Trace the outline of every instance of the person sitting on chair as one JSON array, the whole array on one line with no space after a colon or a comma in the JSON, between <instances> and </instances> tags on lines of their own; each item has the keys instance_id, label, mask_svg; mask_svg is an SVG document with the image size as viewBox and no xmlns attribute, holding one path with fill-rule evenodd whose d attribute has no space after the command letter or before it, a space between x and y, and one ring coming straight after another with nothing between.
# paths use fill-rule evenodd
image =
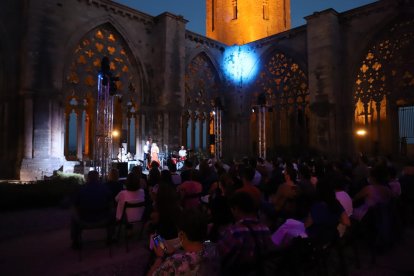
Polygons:
<instances>
[{"instance_id":1,"label":"person sitting on chair","mask_svg":"<svg viewBox=\"0 0 414 276\"><path fill-rule=\"evenodd\" d=\"M80 239L83 226L87 226L110 225L113 220L113 211L112 213L113 200L111 193L107 186L101 183L99 177L99 173L96 171L89 171L86 184L81 187L75 196L74 201L74 213L71 220L71 230L72 248L76 249L80 249ZM108 232L108 239L111 238L111 233Z\"/></svg>"},{"instance_id":2,"label":"person sitting on chair","mask_svg":"<svg viewBox=\"0 0 414 276\"><path fill-rule=\"evenodd\" d=\"M116 220L120 221L122 218L125 202L132 202L136 203L145 201L145 193L141 185L141 180L138 175L133 173L129 173L127 177L126 190L119 192L115 199L117 201ZM142 215L143 209L137 213L134 209L129 210L128 208L127 213L128 219L139 220Z\"/></svg>"}]
</instances>

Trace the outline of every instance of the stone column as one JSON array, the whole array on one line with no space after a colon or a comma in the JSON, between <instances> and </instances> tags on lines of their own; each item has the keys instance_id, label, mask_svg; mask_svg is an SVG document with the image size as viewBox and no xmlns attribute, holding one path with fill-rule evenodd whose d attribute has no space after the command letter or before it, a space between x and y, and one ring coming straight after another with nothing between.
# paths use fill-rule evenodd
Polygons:
<instances>
[{"instance_id":1,"label":"stone column","mask_svg":"<svg viewBox=\"0 0 414 276\"><path fill-rule=\"evenodd\" d=\"M82 150L82 118L83 112L82 110L78 110L76 114L77 114L77 158L78 160L82 160L83 159Z\"/></svg>"},{"instance_id":2,"label":"stone column","mask_svg":"<svg viewBox=\"0 0 414 276\"><path fill-rule=\"evenodd\" d=\"M345 130L345 125L341 125L349 115L344 112L340 109L342 103L336 104L343 97L342 84L343 67L341 64L343 41L341 35L338 13L334 9L329 9L306 17L307 23L308 69L310 100L310 105L312 113L310 125L310 146L331 155L337 155L344 147L340 146L347 144L343 140L350 139L341 133Z\"/></svg>"},{"instance_id":3,"label":"stone column","mask_svg":"<svg viewBox=\"0 0 414 276\"><path fill-rule=\"evenodd\" d=\"M90 154L90 118L88 114L86 112L85 121L85 147L84 152L85 156L91 157Z\"/></svg>"},{"instance_id":4,"label":"stone column","mask_svg":"<svg viewBox=\"0 0 414 276\"><path fill-rule=\"evenodd\" d=\"M33 100L32 95L28 94L26 96L25 94L24 105L24 120L25 118L24 125L24 158L33 158Z\"/></svg>"},{"instance_id":5,"label":"stone column","mask_svg":"<svg viewBox=\"0 0 414 276\"><path fill-rule=\"evenodd\" d=\"M197 115L198 114L194 113L192 114L191 115L190 121L191 127L191 144L190 148L195 151L195 122L197 119Z\"/></svg>"},{"instance_id":6,"label":"stone column","mask_svg":"<svg viewBox=\"0 0 414 276\"><path fill-rule=\"evenodd\" d=\"M62 128L61 121L61 109L59 103L55 101L54 100L51 104L51 139L52 137L51 146L51 152L53 157L57 157L60 158L63 156L63 152L61 151L62 145L61 147L62 142L61 137Z\"/></svg>"},{"instance_id":7,"label":"stone column","mask_svg":"<svg viewBox=\"0 0 414 276\"><path fill-rule=\"evenodd\" d=\"M169 112L167 111L165 111L163 115L163 128L162 132L163 134L162 145L160 145L160 150L164 152L165 152L166 149L164 145L166 145L168 146L170 142L169 139L169 126L170 128L169 121Z\"/></svg>"},{"instance_id":8,"label":"stone column","mask_svg":"<svg viewBox=\"0 0 414 276\"><path fill-rule=\"evenodd\" d=\"M70 111L68 111L69 113L64 112L66 113L64 114L65 118L65 127L64 150L64 155L67 156L69 155L69 128L70 116Z\"/></svg>"},{"instance_id":9,"label":"stone column","mask_svg":"<svg viewBox=\"0 0 414 276\"><path fill-rule=\"evenodd\" d=\"M182 117L182 125L181 129L182 133L181 145L179 146L184 145L186 149L188 144L187 137L187 131L189 122L189 118L190 118L188 114L183 114Z\"/></svg>"},{"instance_id":10,"label":"stone column","mask_svg":"<svg viewBox=\"0 0 414 276\"><path fill-rule=\"evenodd\" d=\"M142 127L140 128L141 124L142 126L141 114L136 114L135 126L136 132L136 151L135 156L136 154L136 159L142 159L143 157L143 152L142 147L143 149L143 143L145 143L142 131Z\"/></svg>"},{"instance_id":11,"label":"stone column","mask_svg":"<svg viewBox=\"0 0 414 276\"><path fill-rule=\"evenodd\" d=\"M199 149L203 150L203 129L204 117L203 113L200 113L198 118L199 124Z\"/></svg>"},{"instance_id":12,"label":"stone column","mask_svg":"<svg viewBox=\"0 0 414 276\"><path fill-rule=\"evenodd\" d=\"M131 139L134 139L131 136L131 114L128 114L127 117L127 149L125 150L128 152L126 153L131 152Z\"/></svg>"},{"instance_id":13,"label":"stone column","mask_svg":"<svg viewBox=\"0 0 414 276\"><path fill-rule=\"evenodd\" d=\"M259 132L258 137L259 135L259 157L266 159L266 107L264 106L259 106L258 116Z\"/></svg>"}]
</instances>

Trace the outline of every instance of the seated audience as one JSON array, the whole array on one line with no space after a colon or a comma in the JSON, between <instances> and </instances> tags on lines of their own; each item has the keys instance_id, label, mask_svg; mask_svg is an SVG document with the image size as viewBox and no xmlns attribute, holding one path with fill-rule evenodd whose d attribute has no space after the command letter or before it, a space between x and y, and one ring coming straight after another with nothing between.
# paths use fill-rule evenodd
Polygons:
<instances>
[{"instance_id":1,"label":"seated audience","mask_svg":"<svg viewBox=\"0 0 414 276\"><path fill-rule=\"evenodd\" d=\"M207 235L207 222L203 215L197 210L191 209L183 212L180 217L177 224L179 240L182 246L183 250L175 253L168 257L165 252L158 246L153 247L157 257L147 275L217 275L218 271L216 270L212 270L215 262L213 261L214 255L209 252L214 252L205 242ZM166 251L171 252L168 248Z\"/></svg>"},{"instance_id":2,"label":"seated audience","mask_svg":"<svg viewBox=\"0 0 414 276\"><path fill-rule=\"evenodd\" d=\"M142 180L135 174L131 173L127 175L126 190L121 191L116 197L115 200L117 201L116 220L119 222L122 218L125 202L131 202L135 203L140 202L145 202L145 193L143 189L140 185ZM144 209L136 209L132 208L126 210L128 219L131 220L140 220L142 216Z\"/></svg>"},{"instance_id":3,"label":"seated audience","mask_svg":"<svg viewBox=\"0 0 414 276\"><path fill-rule=\"evenodd\" d=\"M202 185L199 181L199 178L197 174L198 172L194 170L190 172L190 180L187 180L177 187L177 190L179 194L181 199L182 207L185 209L198 207L200 204L200 198L202 191Z\"/></svg>"},{"instance_id":4,"label":"seated audience","mask_svg":"<svg viewBox=\"0 0 414 276\"><path fill-rule=\"evenodd\" d=\"M244 192L248 194L253 198L255 205L258 208L260 206L261 198L261 193L259 189L253 185L252 181L253 181L255 174L256 170L254 168L250 167L245 167L241 169L240 175L242 183L242 187L237 190L236 192Z\"/></svg>"},{"instance_id":5,"label":"seated audience","mask_svg":"<svg viewBox=\"0 0 414 276\"><path fill-rule=\"evenodd\" d=\"M108 176L108 180L106 183L106 184L111 192L113 199L115 199L116 195L125 188L123 186L119 181L119 173L118 169L114 168L112 168L109 173Z\"/></svg>"},{"instance_id":6,"label":"seated audience","mask_svg":"<svg viewBox=\"0 0 414 276\"><path fill-rule=\"evenodd\" d=\"M158 191L155 196L154 201L154 209L150 216L151 220L151 232L160 234L164 239L174 247L177 243L178 234L176 226L177 220L180 216L181 212L179 197L176 191L172 185L162 182L161 182L159 186Z\"/></svg>"},{"instance_id":7,"label":"seated audience","mask_svg":"<svg viewBox=\"0 0 414 276\"><path fill-rule=\"evenodd\" d=\"M306 231L309 237L313 239L317 245L324 245L333 241L339 237L339 234L337 229L339 222L346 226L350 226L350 219L342 206L336 198L333 183L326 178L321 178L316 187L317 191L317 200L311 207L310 213L305 223Z\"/></svg>"},{"instance_id":8,"label":"seated audience","mask_svg":"<svg viewBox=\"0 0 414 276\"><path fill-rule=\"evenodd\" d=\"M345 183L340 179L342 178L334 178L330 180L335 182L335 196L345 211L348 217L351 217L353 213L353 205L351 197L348 194L344 189L345 189ZM338 226L339 237L340 236L341 238L344 234L346 230L346 225L343 225L341 222Z\"/></svg>"},{"instance_id":9,"label":"seated audience","mask_svg":"<svg viewBox=\"0 0 414 276\"><path fill-rule=\"evenodd\" d=\"M353 217L357 220L361 221L371 207L373 207L381 203L387 203L393 196L392 192L387 185L388 179L388 171L386 167L378 166L371 169L369 179L369 184L356 194L353 201L363 201L362 205L354 209Z\"/></svg>"},{"instance_id":10,"label":"seated audience","mask_svg":"<svg viewBox=\"0 0 414 276\"><path fill-rule=\"evenodd\" d=\"M72 247L75 249L79 248L80 244L80 237L82 226L105 225L110 224L113 220L113 199L111 196L111 192L106 185L102 184L99 178L99 173L96 171L90 171L88 174L86 183L79 189L74 198L74 213L71 220L71 231ZM111 233L108 233L108 239L111 238Z\"/></svg>"},{"instance_id":11,"label":"seated audience","mask_svg":"<svg viewBox=\"0 0 414 276\"><path fill-rule=\"evenodd\" d=\"M390 167L389 168L389 179L388 185L390 188L394 196L395 197L397 198L401 196L401 185L397 177L397 170L395 169L396 168L392 166Z\"/></svg>"},{"instance_id":12,"label":"seated audience","mask_svg":"<svg viewBox=\"0 0 414 276\"><path fill-rule=\"evenodd\" d=\"M270 197L270 202L274 205L275 211L279 213L283 217L291 217L295 213L296 205L296 199L298 196L300 191L299 187L295 184L297 173L292 167L286 166L284 173L285 181L282 185L279 186L276 193Z\"/></svg>"},{"instance_id":13,"label":"seated audience","mask_svg":"<svg viewBox=\"0 0 414 276\"><path fill-rule=\"evenodd\" d=\"M223 275L245 275L250 272L254 272L258 269L259 255L264 255L272 249L273 245L271 239L271 233L267 226L259 222L257 216L258 208L250 194L243 192L236 192L229 201L230 207L236 224L228 226L225 230L217 243L217 247L221 260L221 266Z\"/></svg>"}]
</instances>

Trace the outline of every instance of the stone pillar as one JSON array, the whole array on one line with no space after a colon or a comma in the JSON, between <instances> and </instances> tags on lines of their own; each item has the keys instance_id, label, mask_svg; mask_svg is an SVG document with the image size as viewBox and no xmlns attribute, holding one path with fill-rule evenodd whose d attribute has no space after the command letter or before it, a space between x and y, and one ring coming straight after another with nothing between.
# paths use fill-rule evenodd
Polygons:
<instances>
[{"instance_id":1,"label":"stone pillar","mask_svg":"<svg viewBox=\"0 0 414 276\"><path fill-rule=\"evenodd\" d=\"M65 123L65 127L64 150L64 155L67 156L69 155L69 130L70 114L71 111L67 111L70 113L68 113L65 112L64 116L66 117L64 119Z\"/></svg>"},{"instance_id":2,"label":"stone pillar","mask_svg":"<svg viewBox=\"0 0 414 276\"><path fill-rule=\"evenodd\" d=\"M310 16L306 17L307 23L308 66L310 101L310 105L312 113L310 125L310 146L328 154L337 155L341 149L341 145L340 140L349 139L340 133L345 128L338 124L348 116L345 112L341 111L340 106L344 103L336 104L343 96L341 81L341 75L343 75L343 70L341 64L342 51L341 50L343 44L340 29L338 13L332 9L321 12L317 12Z\"/></svg>"},{"instance_id":3,"label":"stone pillar","mask_svg":"<svg viewBox=\"0 0 414 276\"><path fill-rule=\"evenodd\" d=\"M191 141L190 148L195 151L195 122L197 119L197 115L198 114L194 113L192 114L191 115L190 121L191 127Z\"/></svg>"},{"instance_id":4,"label":"stone pillar","mask_svg":"<svg viewBox=\"0 0 414 276\"><path fill-rule=\"evenodd\" d=\"M62 147L61 145L62 143L61 136L62 138L62 129L61 118L62 114L60 106L58 102L54 101L51 105L51 127L52 125L51 131L51 135L52 139L51 144L51 152L53 157L62 158L63 156L63 152L61 151Z\"/></svg>"},{"instance_id":5,"label":"stone pillar","mask_svg":"<svg viewBox=\"0 0 414 276\"><path fill-rule=\"evenodd\" d=\"M163 134L162 145L160 145L160 150L164 151L166 150L165 145L167 145L168 146L170 142L169 139L169 126L170 128L169 119L169 113L167 110L163 115L163 128L162 132ZM176 124L172 125L173 126Z\"/></svg>"},{"instance_id":6,"label":"stone pillar","mask_svg":"<svg viewBox=\"0 0 414 276\"><path fill-rule=\"evenodd\" d=\"M33 158L33 100L32 95L25 95L24 104L24 138L24 158Z\"/></svg>"},{"instance_id":7,"label":"stone pillar","mask_svg":"<svg viewBox=\"0 0 414 276\"><path fill-rule=\"evenodd\" d=\"M84 155L89 157L90 158L91 158L90 153L90 118L88 114L86 112L85 121L85 130L84 128L85 134L85 142Z\"/></svg>"},{"instance_id":8,"label":"stone pillar","mask_svg":"<svg viewBox=\"0 0 414 276\"><path fill-rule=\"evenodd\" d=\"M187 137L187 130L189 122L189 118L190 118L188 114L186 113L187 114L183 114L181 119L182 119L181 129L182 133L181 145L179 146L183 145L186 149L188 144Z\"/></svg>"},{"instance_id":9,"label":"stone pillar","mask_svg":"<svg viewBox=\"0 0 414 276\"><path fill-rule=\"evenodd\" d=\"M136 132L136 149L135 156L136 154L136 159L142 159L143 161L143 146L145 142L144 139L142 131L142 123L141 114L136 114L135 126Z\"/></svg>"},{"instance_id":10,"label":"stone pillar","mask_svg":"<svg viewBox=\"0 0 414 276\"><path fill-rule=\"evenodd\" d=\"M259 128L258 126L259 131L258 135L259 139L259 152L258 154L260 158L266 159L266 107L264 106L259 106L258 115L258 120Z\"/></svg>"},{"instance_id":11,"label":"stone pillar","mask_svg":"<svg viewBox=\"0 0 414 276\"><path fill-rule=\"evenodd\" d=\"M82 160L83 159L82 150L82 122L83 112L82 110L78 110L76 114L77 114L77 158L78 160Z\"/></svg>"},{"instance_id":12,"label":"stone pillar","mask_svg":"<svg viewBox=\"0 0 414 276\"><path fill-rule=\"evenodd\" d=\"M128 114L127 117L127 150L126 148L127 153L130 152L131 152L131 139L132 141L133 137L131 137L131 114Z\"/></svg>"},{"instance_id":13,"label":"stone pillar","mask_svg":"<svg viewBox=\"0 0 414 276\"><path fill-rule=\"evenodd\" d=\"M35 103L33 106L35 116L33 122L33 158L49 158L51 150L50 144L51 140L51 127L50 104L50 100L44 95L39 95L37 99L33 102Z\"/></svg>"},{"instance_id":14,"label":"stone pillar","mask_svg":"<svg viewBox=\"0 0 414 276\"><path fill-rule=\"evenodd\" d=\"M200 113L199 118L199 147L202 151L203 149L203 134L204 124L205 118L204 113Z\"/></svg>"}]
</instances>

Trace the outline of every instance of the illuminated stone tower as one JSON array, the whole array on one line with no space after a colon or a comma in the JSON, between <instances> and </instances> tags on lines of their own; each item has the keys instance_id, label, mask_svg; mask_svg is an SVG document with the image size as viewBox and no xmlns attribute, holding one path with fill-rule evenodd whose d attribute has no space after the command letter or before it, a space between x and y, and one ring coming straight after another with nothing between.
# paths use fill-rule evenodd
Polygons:
<instances>
[{"instance_id":1,"label":"illuminated stone tower","mask_svg":"<svg viewBox=\"0 0 414 276\"><path fill-rule=\"evenodd\" d=\"M241 45L253 41L290 29L291 24L290 11L290 0L206 0L206 36L224 43L228 45L236 44Z\"/></svg>"}]
</instances>

